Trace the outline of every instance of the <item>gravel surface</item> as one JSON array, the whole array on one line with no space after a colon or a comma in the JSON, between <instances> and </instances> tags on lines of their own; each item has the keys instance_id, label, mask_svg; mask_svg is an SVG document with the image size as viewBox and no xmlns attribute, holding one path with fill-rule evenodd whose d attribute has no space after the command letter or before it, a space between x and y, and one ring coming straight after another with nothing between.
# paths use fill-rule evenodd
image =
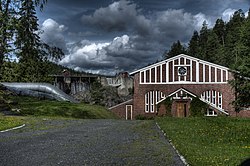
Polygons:
<instances>
[{"instance_id":1,"label":"gravel surface","mask_svg":"<svg viewBox=\"0 0 250 166\"><path fill-rule=\"evenodd\" d=\"M4 133L0 133L0 165L9 166L26 166L30 165L34 166L47 165L107 165L148 165L152 166L157 165L174 165L172 166L184 165L157 127L154 121L134 121L112 120L54 120L44 119L43 121L39 121L34 125L28 125L22 129L17 130Z\"/></svg>"}]
</instances>

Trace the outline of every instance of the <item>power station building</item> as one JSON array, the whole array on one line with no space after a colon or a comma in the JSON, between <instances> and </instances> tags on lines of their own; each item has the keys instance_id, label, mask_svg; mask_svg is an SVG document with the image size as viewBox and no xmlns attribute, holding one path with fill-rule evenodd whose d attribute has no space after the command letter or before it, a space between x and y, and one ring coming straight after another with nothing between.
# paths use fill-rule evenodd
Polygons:
<instances>
[{"instance_id":1,"label":"power station building","mask_svg":"<svg viewBox=\"0 0 250 166\"><path fill-rule=\"evenodd\" d=\"M228 81L233 79L233 75L229 68L209 62L183 54L181 54L176 56L151 65L140 69L130 73L134 80L134 92L133 99L130 100L110 108L110 110L122 118L127 119L135 119L135 117L140 115L147 117L161 116L169 112L175 117L185 117L190 116L190 108L192 100L196 98L205 103L209 106L205 112L204 116L216 116L220 114L231 116L236 116L236 113L232 104L235 98L234 90ZM250 110L241 110L237 116L250 116ZM170 100L171 102L170 108L163 106L164 100Z\"/></svg>"}]
</instances>

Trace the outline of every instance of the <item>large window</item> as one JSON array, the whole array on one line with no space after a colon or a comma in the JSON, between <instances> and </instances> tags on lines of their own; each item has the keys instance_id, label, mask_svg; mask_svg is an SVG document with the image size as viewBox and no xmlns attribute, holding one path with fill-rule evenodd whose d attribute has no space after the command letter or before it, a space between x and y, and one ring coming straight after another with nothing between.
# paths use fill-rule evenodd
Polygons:
<instances>
[{"instance_id":1,"label":"large window","mask_svg":"<svg viewBox=\"0 0 250 166\"><path fill-rule=\"evenodd\" d=\"M153 113L157 111L155 105L160 101L165 98L165 95L160 91L150 91L146 93L145 96L145 112L148 113Z\"/></svg>"},{"instance_id":2,"label":"large window","mask_svg":"<svg viewBox=\"0 0 250 166\"><path fill-rule=\"evenodd\" d=\"M205 101L210 104L221 109L222 109L222 93L220 92L218 92L214 90L207 90L209 91L205 91L201 94L201 98L204 102Z\"/></svg>"}]
</instances>

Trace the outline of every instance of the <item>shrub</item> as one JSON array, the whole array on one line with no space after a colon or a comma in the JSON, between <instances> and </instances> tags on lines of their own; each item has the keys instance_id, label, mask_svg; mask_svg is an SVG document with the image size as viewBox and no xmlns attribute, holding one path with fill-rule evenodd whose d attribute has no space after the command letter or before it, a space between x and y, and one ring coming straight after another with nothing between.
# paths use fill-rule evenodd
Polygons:
<instances>
[{"instance_id":1,"label":"shrub","mask_svg":"<svg viewBox=\"0 0 250 166\"><path fill-rule=\"evenodd\" d=\"M205 112L208 107L208 105L200 100L198 97L194 97L196 98L193 98L190 104L190 110L191 116L195 117L199 117L204 116Z\"/></svg>"},{"instance_id":2,"label":"shrub","mask_svg":"<svg viewBox=\"0 0 250 166\"><path fill-rule=\"evenodd\" d=\"M172 106L172 101L170 97L167 98L157 105L159 107L156 109L159 109L160 105L164 104L163 105L165 106L166 112L165 116L173 117L172 116L172 112L171 114Z\"/></svg>"},{"instance_id":3,"label":"shrub","mask_svg":"<svg viewBox=\"0 0 250 166\"><path fill-rule=\"evenodd\" d=\"M148 117L138 114L140 115L136 115L135 118L137 120L153 120L155 118L153 117Z\"/></svg>"}]
</instances>

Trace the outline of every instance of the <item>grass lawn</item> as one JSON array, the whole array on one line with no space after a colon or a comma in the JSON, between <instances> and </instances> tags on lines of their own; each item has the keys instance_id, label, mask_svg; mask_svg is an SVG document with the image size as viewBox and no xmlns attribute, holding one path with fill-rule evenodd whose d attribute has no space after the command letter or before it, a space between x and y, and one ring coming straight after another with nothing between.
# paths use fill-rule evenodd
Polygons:
<instances>
[{"instance_id":1,"label":"grass lawn","mask_svg":"<svg viewBox=\"0 0 250 166\"><path fill-rule=\"evenodd\" d=\"M163 130L166 132L167 136L173 143L178 150L185 158L190 165L198 166L209 165L230 165L235 166L240 164L244 160L250 157L250 119L244 118L218 117L185 118L175 118L166 117L162 118L157 118L156 120Z\"/></svg>"},{"instance_id":2,"label":"grass lawn","mask_svg":"<svg viewBox=\"0 0 250 166\"><path fill-rule=\"evenodd\" d=\"M50 100L40 100L36 98L29 97L25 97L11 96L11 100L19 102L17 103L19 104L11 107L20 109L19 115L23 115L21 116L3 116L0 112L0 131L21 125L25 123L34 123L34 121L39 120L44 117L55 118L70 118L93 119L115 119L116 117L114 114L109 111L104 107L95 105L84 104L84 103L77 104L66 102L61 102ZM31 118L31 116L34 117L38 117L36 118Z\"/></svg>"},{"instance_id":3,"label":"grass lawn","mask_svg":"<svg viewBox=\"0 0 250 166\"><path fill-rule=\"evenodd\" d=\"M22 115L43 116L47 116L54 117L52 116L76 118L89 119L111 119L115 118L115 115L113 114L104 107L95 105L91 105L82 103L77 104L73 103L65 102L61 102L50 100L39 100L35 98L27 97L15 97L11 100L17 101L18 103L17 107L20 109L20 114Z\"/></svg>"},{"instance_id":4,"label":"grass lawn","mask_svg":"<svg viewBox=\"0 0 250 166\"><path fill-rule=\"evenodd\" d=\"M19 117L6 117L0 114L0 131L15 127L19 126L25 123L23 119Z\"/></svg>"}]
</instances>

